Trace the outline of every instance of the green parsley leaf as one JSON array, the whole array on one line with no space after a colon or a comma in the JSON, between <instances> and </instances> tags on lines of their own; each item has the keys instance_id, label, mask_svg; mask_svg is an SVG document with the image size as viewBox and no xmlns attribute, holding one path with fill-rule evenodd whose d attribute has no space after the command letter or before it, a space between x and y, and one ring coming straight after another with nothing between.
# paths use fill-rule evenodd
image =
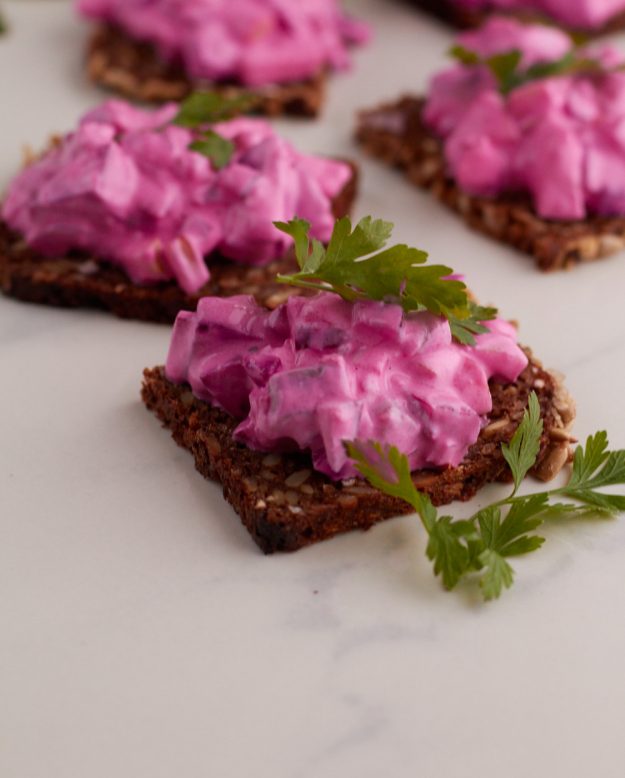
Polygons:
<instances>
[{"instance_id":1,"label":"green parsley leaf","mask_svg":"<svg viewBox=\"0 0 625 778\"><path fill-rule=\"evenodd\" d=\"M539 549L545 541L542 537L528 534L543 523L542 514L548 503L547 495L534 495L513 504L508 513L502 521L502 512L500 506L491 506L477 513L475 518L479 525L482 548L478 558L480 564L485 570L480 579L480 584L485 600L497 599L503 590L512 586L515 572L505 558L530 553Z\"/></svg>"},{"instance_id":2,"label":"green parsley leaf","mask_svg":"<svg viewBox=\"0 0 625 778\"><path fill-rule=\"evenodd\" d=\"M221 136L213 131L204 131L200 137L189 145L189 149L205 156L209 158L215 168L219 170L228 165L235 151L235 144L231 141Z\"/></svg>"},{"instance_id":3,"label":"green parsley leaf","mask_svg":"<svg viewBox=\"0 0 625 778\"><path fill-rule=\"evenodd\" d=\"M449 314L448 318L452 335L458 342L467 345L473 345L475 341L474 335L486 333L489 329L481 323L496 318L498 311L492 307L481 307L469 299L467 307L468 316L462 318L453 314Z\"/></svg>"},{"instance_id":4,"label":"green parsley leaf","mask_svg":"<svg viewBox=\"0 0 625 778\"><path fill-rule=\"evenodd\" d=\"M465 539L475 534L475 527L469 522L454 522L451 516L443 516L434 523L429 534L429 540L426 551L427 556L434 564L434 575L441 575L444 587L448 590L453 589L470 568L470 554Z\"/></svg>"},{"instance_id":5,"label":"green parsley leaf","mask_svg":"<svg viewBox=\"0 0 625 778\"><path fill-rule=\"evenodd\" d=\"M428 496L418 491L413 483L408 458L394 447L385 447L378 443L346 442L346 449L361 474L376 488L411 505L420 517L428 536L426 554L434 564L434 573L441 576L444 587L451 590L466 576L476 576L485 601L496 599L514 583L514 572L507 558L529 554L540 549L546 540L534 532L547 521L573 518L610 517L618 511L625 511L625 496L604 494L596 490L603 486L625 485L625 450L609 452L606 432L589 437L585 447L579 446L576 452L571 477L567 486L540 493L521 497L516 495L519 483L536 461L542 429L539 402L532 393L522 421L509 445L501 446L515 478L515 488L510 496L482 509L466 520L455 520L449 516L440 517ZM555 498L565 497L577 502L551 502Z\"/></svg>"},{"instance_id":6,"label":"green parsley leaf","mask_svg":"<svg viewBox=\"0 0 625 778\"><path fill-rule=\"evenodd\" d=\"M569 486L576 486L581 483L586 483L607 460L609 456L607 434L604 430L588 437L585 448L581 447L576 450L571 478L569 482Z\"/></svg>"},{"instance_id":7,"label":"green parsley leaf","mask_svg":"<svg viewBox=\"0 0 625 778\"><path fill-rule=\"evenodd\" d=\"M543 522L542 514L548 503L548 496L541 494L527 497L513 503L506 517L502 521L501 508L497 506L491 506L478 512L475 517L479 524L482 541L486 549L496 551L504 557L516 556L529 553L538 549L544 542L544 538L527 534L539 527Z\"/></svg>"},{"instance_id":8,"label":"green parsley leaf","mask_svg":"<svg viewBox=\"0 0 625 778\"><path fill-rule=\"evenodd\" d=\"M577 74L594 75L621 70L624 66L618 66L614 68L606 68L600 61L581 54L574 40L571 40L572 49L559 59L548 62L538 62L524 69L521 66L523 53L516 49L488 57L483 57L475 52L458 45L451 48L449 52L450 56L466 66L486 66L491 72L497 81L499 91L505 95L517 88L533 81L551 77Z\"/></svg>"},{"instance_id":9,"label":"green parsley leaf","mask_svg":"<svg viewBox=\"0 0 625 778\"><path fill-rule=\"evenodd\" d=\"M540 514L543 522L570 519L595 519L599 518L606 519L614 518L614 511L601 508L593 505L585 504L578 505L573 503L550 503ZM553 492L548 495L552 497L556 496L556 492Z\"/></svg>"},{"instance_id":10,"label":"green parsley leaf","mask_svg":"<svg viewBox=\"0 0 625 778\"><path fill-rule=\"evenodd\" d=\"M300 269L299 273L277 276L280 282L296 286L337 293L345 299L352 301L368 299L399 303L406 312L427 310L436 315L443 315L449 320L453 336L463 344L474 345L474 335L487 330L481 322L496 317L496 309L478 307L469 300L465 284L449 277L452 273L451 268L441 265L427 265L427 252L401 245L385 248L392 231L392 223L365 217L353 228L348 216L337 221L327 249L318 241L309 239L310 224L297 218L288 223L276 222L276 227L294 238L297 259Z\"/></svg>"},{"instance_id":11,"label":"green parsley leaf","mask_svg":"<svg viewBox=\"0 0 625 778\"><path fill-rule=\"evenodd\" d=\"M521 423L517 429L510 443L502 445L502 452L512 472L515 486L515 493L528 472L535 463L540 447L540 442L543 430L543 423L536 394L532 392L529 397L528 408Z\"/></svg>"},{"instance_id":12,"label":"green parsley leaf","mask_svg":"<svg viewBox=\"0 0 625 778\"><path fill-rule=\"evenodd\" d=\"M499 553L491 549L487 549L480 555L480 561L484 569L484 571L480 579L480 585L485 601L490 601L499 598L503 590L511 588L514 581L514 573L513 569L503 556Z\"/></svg>"},{"instance_id":13,"label":"green parsley leaf","mask_svg":"<svg viewBox=\"0 0 625 778\"><path fill-rule=\"evenodd\" d=\"M274 222L274 225L283 232L294 238L295 246L296 258L301 271L307 274L315 273L319 268L322 261L325 255L325 249L319 240L309 238L310 226L310 222L296 218L287 223L281 222Z\"/></svg>"},{"instance_id":14,"label":"green parsley leaf","mask_svg":"<svg viewBox=\"0 0 625 778\"><path fill-rule=\"evenodd\" d=\"M216 92L194 92L181 103L178 113L174 118L171 123L175 125L198 130L199 134L189 145L189 149L205 156L211 160L215 169L219 170L228 165L235 151L235 146L233 142L221 136L208 126L231 118L254 108L256 100L255 96L244 94L231 99Z\"/></svg>"},{"instance_id":15,"label":"green parsley leaf","mask_svg":"<svg viewBox=\"0 0 625 778\"><path fill-rule=\"evenodd\" d=\"M596 490L603 487L621 484L625 482L625 451L609 452L606 432L600 432L588 438L585 447L578 447L575 453L572 476L567 486L560 490L560 494L583 503L596 507L603 511L615 513L625 510L625 497L601 493Z\"/></svg>"},{"instance_id":16,"label":"green parsley leaf","mask_svg":"<svg viewBox=\"0 0 625 778\"><path fill-rule=\"evenodd\" d=\"M522 60L522 53L518 50L493 55L486 60L487 65L499 83L501 91L506 94L519 85L518 82L519 77L518 70Z\"/></svg>"},{"instance_id":17,"label":"green parsley leaf","mask_svg":"<svg viewBox=\"0 0 625 778\"><path fill-rule=\"evenodd\" d=\"M451 46L447 55L466 66L474 66L483 64L484 62L483 58L475 52L459 44Z\"/></svg>"},{"instance_id":18,"label":"green parsley leaf","mask_svg":"<svg viewBox=\"0 0 625 778\"><path fill-rule=\"evenodd\" d=\"M530 81L556 76L580 74L593 75L600 74L608 70L598 60L587 57L580 57L577 51L572 50L559 59L551 62L538 62L528 68L522 76L523 82L526 83Z\"/></svg>"},{"instance_id":19,"label":"green parsley leaf","mask_svg":"<svg viewBox=\"0 0 625 778\"><path fill-rule=\"evenodd\" d=\"M376 488L393 497L399 498L411 505L421 518L427 531L431 532L437 520L437 513L428 496L416 489L412 480L408 460L396 447L383 447L380 443L356 441L352 442L344 442L348 455L355 463L360 473Z\"/></svg>"},{"instance_id":20,"label":"green parsley leaf","mask_svg":"<svg viewBox=\"0 0 625 778\"><path fill-rule=\"evenodd\" d=\"M4 18L4 14L0 11L0 35L5 35L8 31L8 27Z\"/></svg>"},{"instance_id":21,"label":"green parsley leaf","mask_svg":"<svg viewBox=\"0 0 625 778\"><path fill-rule=\"evenodd\" d=\"M501 53L485 58L475 52L460 45L455 45L449 51L450 56L466 66L484 66L488 68L497 80L500 91L506 94L519 84L520 75L518 70L522 60L522 52L516 49L508 52Z\"/></svg>"},{"instance_id":22,"label":"green parsley leaf","mask_svg":"<svg viewBox=\"0 0 625 778\"><path fill-rule=\"evenodd\" d=\"M253 109L257 101L256 97L246 94L231 98L226 97L216 92L206 91L199 91L193 93L182 102L178 113L171 123L190 128L197 128L229 119L239 114L248 112Z\"/></svg>"}]
</instances>

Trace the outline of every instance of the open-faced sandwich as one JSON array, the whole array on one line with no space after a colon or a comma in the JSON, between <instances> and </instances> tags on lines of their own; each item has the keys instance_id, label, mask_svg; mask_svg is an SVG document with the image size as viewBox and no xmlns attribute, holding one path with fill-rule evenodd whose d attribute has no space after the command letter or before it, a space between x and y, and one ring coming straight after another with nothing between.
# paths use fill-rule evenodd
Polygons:
<instances>
[{"instance_id":1,"label":"open-faced sandwich","mask_svg":"<svg viewBox=\"0 0 625 778\"><path fill-rule=\"evenodd\" d=\"M413 182L430 190L441 201L458 212L470 226L534 256L541 270L564 268L612 254L625 247L625 138L622 129L625 118L625 59L610 47L578 49L566 34L554 28L497 18L488 22L482 29L462 34L452 52L457 64L435 76L427 96L408 96L361 114L356 138L369 152L406 171Z\"/></svg>"},{"instance_id":2,"label":"open-faced sandwich","mask_svg":"<svg viewBox=\"0 0 625 778\"><path fill-rule=\"evenodd\" d=\"M30 162L12 182L0 211L0 286L5 293L22 300L69 307L83 306L104 308L124 317L171 323L181 309L194 310L201 295L250 294L269 308L284 300L289 291L275 282L276 273L287 273L297 268L290 238L274 227L273 220L288 220L301 213L313 224L313 234L321 241L328 241L336 218L347 213L355 196L356 172L353 164L299 153L263 119L225 117L237 106L209 93L196 93L180 105L171 103L154 112L140 109L121 101L110 101L84 115L76 131L54 141L48 151Z\"/></svg>"},{"instance_id":3,"label":"open-faced sandwich","mask_svg":"<svg viewBox=\"0 0 625 778\"><path fill-rule=\"evenodd\" d=\"M284 114L315 116L321 109L328 72L349 67L349 46L368 39L368 27L343 13L336 0L172 0L79 0L76 6L82 15L99 23L89 45L87 68L92 80L132 98L151 101L179 100L197 89L217 89L230 98L244 92L253 96L255 110L271 115Z\"/></svg>"},{"instance_id":4,"label":"open-faced sandwich","mask_svg":"<svg viewBox=\"0 0 625 778\"><path fill-rule=\"evenodd\" d=\"M493 13L510 15L521 19L539 21L547 21L569 30L589 36L604 34L623 29L625 25L625 0L410 0L417 6L458 27L478 27Z\"/></svg>"},{"instance_id":5,"label":"open-faced sandwich","mask_svg":"<svg viewBox=\"0 0 625 778\"><path fill-rule=\"evenodd\" d=\"M348 217L338 221L327 250L309 238L309 224L299 220L279 226L295 238L300 271L281 280L317 292L311 297L292 297L270 313L249 296L201 299L196 312L182 312L176 321L166 365L145 371L142 398L180 444L193 454L198 471L222 483L224 494L264 552L293 550L355 528L365 529L382 520L413 510L398 494L381 492L363 480L344 443L372 440L405 453L415 486L437 505L470 498L486 483L513 479L502 445L511 442L533 397L535 421L541 425L527 469L543 480L552 479L570 459L570 429L575 408L559 377L541 366L539 361L517 343L516 329L493 309L478 307L449 267L426 264L426 253L403 245L384 249L393 225L366 217L352 230Z\"/></svg>"}]
</instances>

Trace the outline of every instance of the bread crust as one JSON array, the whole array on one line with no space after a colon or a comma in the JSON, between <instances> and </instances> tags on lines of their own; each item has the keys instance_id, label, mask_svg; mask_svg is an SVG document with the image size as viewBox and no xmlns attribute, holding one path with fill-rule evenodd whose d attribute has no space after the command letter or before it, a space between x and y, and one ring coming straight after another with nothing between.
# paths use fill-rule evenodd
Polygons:
<instances>
[{"instance_id":1,"label":"bread crust","mask_svg":"<svg viewBox=\"0 0 625 778\"><path fill-rule=\"evenodd\" d=\"M442 142L425 125L421 117L425 101L422 97L404 96L398 100L360 113L355 137L367 152L391 165L402 169L415 184L428 190L449 208L459 213L470 227L533 256L538 267L544 271L569 269L581 263L597 260L621 251L625 246L625 217L591 216L584 220L566 221L545 220L536 214L529 196L525 194L503 194L494 199L472 196L463 191L448 174Z\"/></svg>"},{"instance_id":2,"label":"bread crust","mask_svg":"<svg viewBox=\"0 0 625 778\"><path fill-rule=\"evenodd\" d=\"M313 469L308 453L268 454L254 451L235 442L232 434L237 422L227 414L195 398L188 386L177 386L167 380L162 367L145 370L142 391L143 402L171 433L175 441L193 455L197 470L207 478L221 482L225 499L231 504L257 544L264 552L291 551L354 529L366 530L378 522L413 511L405 502L382 494L360 479L335 482ZM529 353L530 363L515 383L505 385L494 381L490 384L494 407L479 438L459 467L413 473L414 482L438 507L456 500L467 501L487 482L511 481L511 475L501 451L501 444L510 440L523 416L530 392L535 391L539 399L544 426L539 455L533 474L544 480L552 479L570 459L570 426L575 416L574 404L558 376L546 370Z\"/></svg>"},{"instance_id":3,"label":"bread crust","mask_svg":"<svg viewBox=\"0 0 625 778\"><path fill-rule=\"evenodd\" d=\"M430 13L445 22L461 29L469 29L481 26L494 12L490 11L483 11L460 8L447 0L408 0L408 2ZM569 28L569 32L582 34L587 38L593 38L625 30L625 11L617 14L600 27L594 30L575 28ZM555 23L553 19L529 12L520 12L516 13L508 12L508 14L527 21L547 23Z\"/></svg>"},{"instance_id":4,"label":"bread crust","mask_svg":"<svg viewBox=\"0 0 625 778\"><path fill-rule=\"evenodd\" d=\"M87 74L94 83L132 99L157 103L182 100L192 92L201 89L210 89L231 98L246 94L255 96L254 111L270 116L286 115L313 118L319 114L324 102L327 77L325 70L306 80L251 89L235 83L194 82L185 73L181 65L166 63L160 59L152 43L136 41L116 26L102 25L96 29L89 42L86 61Z\"/></svg>"}]
</instances>

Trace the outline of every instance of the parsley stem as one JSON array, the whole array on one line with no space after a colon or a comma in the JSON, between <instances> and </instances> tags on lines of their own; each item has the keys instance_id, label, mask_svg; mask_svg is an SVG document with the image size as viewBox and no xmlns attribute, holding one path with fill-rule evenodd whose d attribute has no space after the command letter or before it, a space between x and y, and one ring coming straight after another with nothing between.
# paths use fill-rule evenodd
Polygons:
<instances>
[{"instance_id":1,"label":"parsley stem","mask_svg":"<svg viewBox=\"0 0 625 778\"><path fill-rule=\"evenodd\" d=\"M280 283L288 284L302 288L306 288L318 291L332 291L329 285L327 286L323 286L317 283L301 280L303 279L298 279L294 282L290 277L277 275L277 281Z\"/></svg>"},{"instance_id":2,"label":"parsley stem","mask_svg":"<svg viewBox=\"0 0 625 778\"><path fill-rule=\"evenodd\" d=\"M508 497L487 505L489 509L495 509L508 506L513 507L511 506L517 503L522 502L527 499L527 496L516 496L516 489L512 495ZM538 493L531 493L532 498L546 497L547 499L561 491L559 490L555 490L551 491L546 491ZM474 523L477 521L479 514L485 509L480 509L473 514L469 520L469 521Z\"/></svg>"}]
</instances>

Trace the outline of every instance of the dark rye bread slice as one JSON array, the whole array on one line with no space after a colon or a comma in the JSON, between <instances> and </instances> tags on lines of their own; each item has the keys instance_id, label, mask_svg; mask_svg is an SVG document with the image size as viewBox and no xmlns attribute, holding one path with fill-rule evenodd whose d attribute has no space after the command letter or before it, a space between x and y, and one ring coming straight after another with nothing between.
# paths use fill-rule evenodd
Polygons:
<instances>
[{"instance_id":1,"label":"dark rye bread slice","mask_svg":"<svg viewBox=\"0 0 625 778\"><path fill-rule=\"evenodd\" d=\"M174 281L142 286L133 283L123 270L86 253L76 252L64 257L45 257L30 248L18 233L12 232L4 222L0 221L0 287L5 294L23 301L63 307L83 307L107 310L122 318L165 323L172 323L180 310L195 310L201 296L231 296L241 294L252 294L260 304L273 309L293 294L301 294L301 290L276 283L277 273L289 273L297 269L294 253L290 252L284 257L262 267L244 265L230 261L218 255L211 255L206 259L211 273L210 281L193 295L186 294ZM356 166L350 163L353 175L331 204L334 216L339 218L349 213L356 196L358 184L358 172Z\"/></svg>"},{"instance_id":2,"label":"dark rye bread slice","mask_svg":"<svg viewBox=\"0 0 625 778\"><path fill-rule=\"evenodd\" d=\"M449 24L462 29L475 28L481 26L492 14L513 16L528 21L557 24L553 19L530 12L490 11L482 11L473 9L461 8L448 0L407 0L410 4L415 5ZM584 29L570 29L571 32L582 34L586 37L592 38L625 30L625 10L615 15L607 22L599 28L594 30Z\"/></svg>"},{"instance_id":3,"label":"dark rye bread slice","mask_svg":"<svg viewBox=\"0 0 625 778\"><path fill-rule=\"evenodd\" d=\"M424 99L405 95L400 100L360 113L356 137L367 152L389 164L404 170L413 183L428 190L443 203L460 214L469 226L534 257L539 268L545 271L568 269L580 263L596 260L621 251L625 246L625 217L591 216L585 220L567 221L546 220L535 214L529 195L517 193L504 194L496 198L476 197L463 192L447 173L442 142L424 125L422 118Z\"/></svg>"},{"instance_id":4,"label":"dark rye bread slice","mask_svg":"<svg viewBox=\"0 0 625 778\"><path fill-rule=\"evenodd\" d=\"M312 469L310 455L303 453L275 454L259 453L234 442L232 434L237 423L231 416L195 398L188 387L174 385L165 378L163 367L145 370L142 397L145 404L171 432L175 442L192 453L198 471L207 478L220 481L225 499L231 504L256 542L264 552L291 551L353 529L365 530L383 520L411 512L409 506L372 488L361 479L351 479L337 483ZM534 358L515 383L506 385L492 381L493 408L488 424L459 467L435 471L420 471L413 474L415 485L430 496L436 506L456 500L469 500L487 482L511 480L509 470L501 452L501 444L510 440L522 418L531 391L535 390L539 398L544 425L539 458L533 475L546 480L553 478L569 460L571 439L568 430L575 416L574 404L557 376L543 369Z\"/></svg>"},{"instance_id":5,"label":"dark rye bread slice","mask_svg":"<svg viewBox=\"0 0 625 778\"><path fill-rule=\"evenodd\" d=\"M453 3L446 0L405 0L408 4L416 6L425 11L433 15L442 21L453 26L463 29L474 28L480 26L488 15L483 12L470 9L460 8Z\"/></svg>"},{"instance_id":6,"label":"dark rye bread slice","mask_svg":"<svg viewBox=\"0 0 625 778\"><path fill-rule=\"evenodd\" d=\"M151 43L134 40L119 28L109 25L104 25L96 29L89 43L86 66L90 79L97 84L120 93L129 98L149 102L180 101L197 89L211 89L231 98L244 94L253 94L258 98L253 108L256 112L271 116L288 115L304 117L316 117L319 113L324 101L327 76L325 70L304 81L271 85L265 87L250 89L234 83L193 82L185 73L181 65L162 61Z\"/></svg>"}]
</instances>

